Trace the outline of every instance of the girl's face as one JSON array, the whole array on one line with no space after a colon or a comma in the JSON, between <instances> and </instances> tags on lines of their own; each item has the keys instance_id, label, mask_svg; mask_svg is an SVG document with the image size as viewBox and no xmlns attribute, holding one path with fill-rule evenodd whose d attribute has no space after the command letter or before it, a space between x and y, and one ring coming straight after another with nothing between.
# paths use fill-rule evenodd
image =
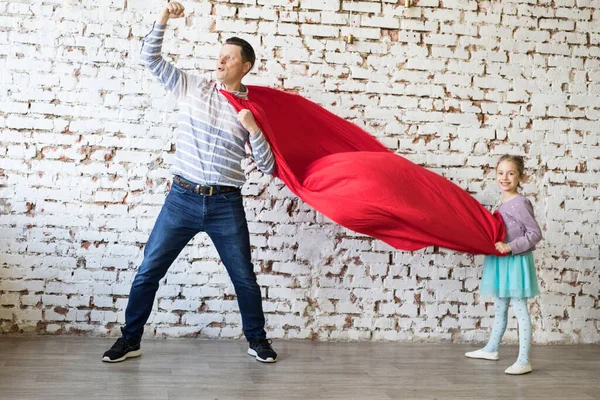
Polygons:
<instances>
[{"instance_id":1,"label":"girl's face","mask_svg":"<svg viewBox=\"0 0 600 400\"><path fill-rule=\"evenodd\" d=\"M517 193L518 186L522 179L515 163L511 161L506 160L499 163L497 167L497 182L501 189L506 193Z\"/></svg>"}]
</instances>

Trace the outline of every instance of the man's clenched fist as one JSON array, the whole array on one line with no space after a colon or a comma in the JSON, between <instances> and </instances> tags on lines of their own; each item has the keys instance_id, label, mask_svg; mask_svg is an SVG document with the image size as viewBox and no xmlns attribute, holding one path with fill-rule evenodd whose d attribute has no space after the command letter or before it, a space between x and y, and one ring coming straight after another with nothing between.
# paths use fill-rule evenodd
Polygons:
<instances>
[{"instance_id":1,"label":"man's clenched fist","mask_svg":"<svg viewBox=\"0 0 600 400\"><path fill-rule=\"evenodd\" d=\"M181 3L175 2L169 2L164 8L161 12L157 20L158 24L166 24L170 18L179 18L184 17L185 13L185 9Z\"/></svg>"},{"instance_id":2,"label":"man's clenched fist","mask_svg":"<svg viewBox=\"0 0 600 400\"><path fill-rule=\"evenodd\" d=\"M239 121L242 125L251 135L255 135L260 130L255 120L251 111L247 109L242 109L244 110L239 111L238 116Z\"/></svg>"}]
</instances>

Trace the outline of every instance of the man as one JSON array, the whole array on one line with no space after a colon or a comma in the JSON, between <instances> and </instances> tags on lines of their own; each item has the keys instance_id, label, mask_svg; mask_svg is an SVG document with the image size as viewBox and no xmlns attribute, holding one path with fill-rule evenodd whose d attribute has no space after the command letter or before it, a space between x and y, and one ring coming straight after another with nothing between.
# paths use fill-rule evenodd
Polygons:
<instances>
[{"instance_id":1,"label":"man","mask_svg":"<svg viewBox=\"0 0 600 400\"><path fill-rule=\"evenodd\" d=\"M255 54L250 44L239 38L228 38L220 51L216 71L217 83L208 77L184 73L161 57L161 47L168 19L184 17L184 6L172 1L161 11L151 32L145 37L141 52L142 61L167 89L177 97L180 107L178 136L172 169L174 173L173 183L144 250L144 259L133 282L126 311L126 324L121 329L122 335L110 349L104 353L102 360L108 362L118 362L141 355L140 344L144 326L150 314L159 282L186 244L200 231L206 232L213 242L233 282L241 314L244 334L249 343L248 353L261 362L275 362L278 357L264 331L265 320L262 308L261 292L256 280L251 259L248 228L240 190L246 179L240 164L246 154L244 145L248 143L258 168L266 174L271 174L275 167L274 157L269 145L249 110L236 111L219 90L225 90L243 99L247 99L248 89L240 82L254 64Z\"/></svg>"}]
</instances>

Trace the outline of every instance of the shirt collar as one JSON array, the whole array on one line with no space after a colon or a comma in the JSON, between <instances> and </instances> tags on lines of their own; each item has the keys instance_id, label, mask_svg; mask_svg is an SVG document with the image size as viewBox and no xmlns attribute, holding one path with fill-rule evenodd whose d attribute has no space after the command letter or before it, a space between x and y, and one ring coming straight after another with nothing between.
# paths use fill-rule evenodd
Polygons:
<instances>
[{"instance_id":1,"label":"shirt collar","mask_svg":"<svg viewBox=\"0 0 600 400\"><path fill-rule=\"evenodd\" d=\"M238 97L244 100L248 100L248 89L245 85L241 84L240 89L239 91L234 91L229 93L231 93L237 97ZM227 91L227 90L224 84L218 81L217 86L220 90L224 90Z\"/></svg>"}]
</instances>

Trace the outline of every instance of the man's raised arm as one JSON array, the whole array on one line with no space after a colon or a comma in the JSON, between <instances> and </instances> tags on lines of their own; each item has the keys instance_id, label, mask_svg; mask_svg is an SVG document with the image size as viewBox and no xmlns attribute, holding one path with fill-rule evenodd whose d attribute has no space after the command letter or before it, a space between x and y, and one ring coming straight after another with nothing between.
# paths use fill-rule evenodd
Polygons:
<instances>
[{"instance_id":1,"label":"man's raised arm","mask_svg":"<svg viewBox=\"0 0 600 400\"><path fill-rule=\"evenodd\" d=\"M146 65L153 75L157 77L167 90L172 91L180 88L185 85L185 74L171 63L167 62L161 55L161 50L164 36L168 21L172 18L180 18L184 16L184 7L179 3L175 2L171 2L164 7L159 14L151 32L145 36L141 51L141 61Z\"/></svg>"}]
</instances>

